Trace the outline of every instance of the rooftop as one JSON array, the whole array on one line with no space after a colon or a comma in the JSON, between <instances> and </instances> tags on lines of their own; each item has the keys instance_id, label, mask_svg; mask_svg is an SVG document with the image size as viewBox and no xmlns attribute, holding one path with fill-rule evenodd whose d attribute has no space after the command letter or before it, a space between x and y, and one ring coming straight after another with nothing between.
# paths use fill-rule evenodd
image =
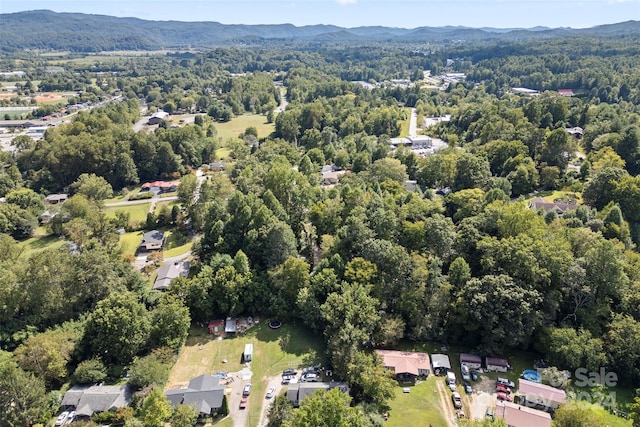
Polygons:
<instances>
[{"instance_id":1,"label":"rooftop","mask_svg":"<svg viewBox=\"0 0 640 427\"><path fill-rule=\"evenodd\" d=\"M564 390L559 389L543 384L537 383L519 378L519 392L529 397L534 397L540 400L548 402L558 403L561 404L566 402L566 394Z\"/></svg>"},{"instance_id":2,"label":"rooftop","mask_svg":"<svg viewBox=\"0 0 640 427\"><path fill-rule=\"evenodd\" d=\"M551 427L551 417L548 413L505 401L506 402L498 402L496 408L496 418L503 418L508 426L519 427Z\"/></svg>"},{"instance_id":3,"label":"rooftop","mask_svg":"<svg viewBox=\"0 0 640 427\"><path fill-rule=\"evenodd\" d=\"M430 370L431 366L428 353L398 351L390 350L376 350L383 360L383 365L389 368L393 368L396 373L408 373L419 377L421 370Z\"/></svg>"}]
</instances>

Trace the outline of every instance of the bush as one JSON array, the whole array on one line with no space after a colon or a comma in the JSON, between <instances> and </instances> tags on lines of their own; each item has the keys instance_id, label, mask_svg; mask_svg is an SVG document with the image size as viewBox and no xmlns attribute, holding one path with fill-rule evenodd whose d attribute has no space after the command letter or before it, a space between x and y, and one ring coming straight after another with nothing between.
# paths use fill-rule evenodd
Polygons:
<instances>
[{"instance_id":1,"label":"bush","mask_svg":"<svg viewBox=\"0 0 640 427\"><path fill-rule=\"evenodd\" d=\"M107 375L105 366L100 359L91 359L80 362L80 363L75 370L72 376L72 381L76 384L85 384L98 383L104 380Z\"/></svg>"},{"instance_id":2,"label":"bush","mask_svg":"<svg viewBox=\"0 0 640 427\"><path fill-rule=\"evenodd\" d=\"M154 197L156 195L152 192L141 192L143 193L139 193L129 196L128 200L130 201L137 200L141 200L150 199Z\"/></svg>"}]
</instances>

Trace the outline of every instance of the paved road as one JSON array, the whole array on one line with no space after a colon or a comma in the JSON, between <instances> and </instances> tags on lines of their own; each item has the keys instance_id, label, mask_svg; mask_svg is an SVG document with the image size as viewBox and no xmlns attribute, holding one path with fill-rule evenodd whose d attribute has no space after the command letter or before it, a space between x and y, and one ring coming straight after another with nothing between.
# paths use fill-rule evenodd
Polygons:
<instances>
[{"instance_id":1,"label":"paved road","mask_svg":"<svg viewBox=\"0 0 640 427\"><path fill-rule=\"evenodd\" d=\"M280 92L281 94L281 99L280 104L274 111L275 113L279 113L285 111L288 104L288 102L286 98L286 90L282 90L285 89L277 86L276 86Z\"/></svg>"},{"instance_id":2,"label":"paved road","mask_svg":"<svg viewBox=\"0 0 640 427\"><path fill-rule=\"evenodd\" d=\"M134 200L129 200L117 202L105 203L105 207L110 207L125 206L146 203L156 203L162 201L173 201L179 198L176 196L169 196L165 197L155 197L150 199Z\"/></svg>"}]
</instances>

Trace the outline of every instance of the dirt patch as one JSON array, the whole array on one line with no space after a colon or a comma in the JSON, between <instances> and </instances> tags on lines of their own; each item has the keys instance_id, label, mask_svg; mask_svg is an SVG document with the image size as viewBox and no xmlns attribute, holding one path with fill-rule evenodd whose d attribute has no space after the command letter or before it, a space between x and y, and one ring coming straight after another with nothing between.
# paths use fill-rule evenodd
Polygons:
<instances>
[{"instance_id":1,"label":"dirt patch","mask_svg":"<svg viewBox=\"0 0 640 427\"><path fill-rule=\"evenodd\" d=\"M441 403L441 408L447 422L448 427L455 427L456 423L453 421L456 417L452 403L450 397L451 392L447 389L442 381L437 381L437 385Z\"/></svg>"},{"instance_id":2,"label":"dirt patch","mask_svg":"<svg viewBox=\"0 0 640 427\"><path fill-rule=\"evenodd\" d=\"M474 392L470 397L470 400L468 410L469 417L473 419L481 419L485 417L487 408L495 409L496 403L495 384L495 380L483 375L479 375L479 381L472 384Z\"/></svg>"},{"instance_id":3,"label":"dirt patch","mask_svg":"<svg viewBox=\"0 0 640 427\"><path fill-rule=\"evenodd\" d=\"M54 102L61 101L65 99L64 97L56 94L42 94L39 96L35 97L36 102L39 103L50 102Z\"/></svg>"}]
</instances>

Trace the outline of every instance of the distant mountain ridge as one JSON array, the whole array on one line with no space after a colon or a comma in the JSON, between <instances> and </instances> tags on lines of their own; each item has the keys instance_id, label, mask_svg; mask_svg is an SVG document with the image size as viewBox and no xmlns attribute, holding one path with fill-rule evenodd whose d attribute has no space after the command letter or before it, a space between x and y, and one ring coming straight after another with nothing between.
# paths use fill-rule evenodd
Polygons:
<instances>
[{"instance_id":1,"label":"distant mountain ridge","mask_svg":"<svg viewBox=\"0 0 640 427\"><path fill-rule=\"evenodd\" d=\"M368 26L347 28L331 25L313 25L297 27L291 24L258 25L226 24L215 22L150 21L137 18L122 18L109 16L74 13L58 13L46 10L37 10L0 15L0 50L7 51L30 49L67 50L85 52L120 50L142 50L202 48L269 40L354 42L379 41L412 42L443 42L461 40L471 41L500 39L511 40L520 40L580 35L610 37L640 34L640 21L629 21L583 29L536 27L530 29L514 28L505 29L493 28L477 28L450 26L442 27L421 27L412 29L378 26Z\"/></svg>"}]
</instances>

